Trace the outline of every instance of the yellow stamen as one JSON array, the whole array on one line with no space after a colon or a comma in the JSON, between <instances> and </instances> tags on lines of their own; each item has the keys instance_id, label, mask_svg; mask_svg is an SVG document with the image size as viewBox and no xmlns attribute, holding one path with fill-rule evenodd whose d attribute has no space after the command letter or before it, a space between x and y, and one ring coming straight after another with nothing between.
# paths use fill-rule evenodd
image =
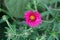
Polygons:
<instances>
[{"instance_id":1,"label":"yellow stamen","mask_svg":"<svg viewBox=\"0 0 60 40\"><path fill-rule=\"evenodd\" d=\"M35 20L35 16L31 15L33 16L30 16L30 20Z\"/></svg>"}]
</instances>

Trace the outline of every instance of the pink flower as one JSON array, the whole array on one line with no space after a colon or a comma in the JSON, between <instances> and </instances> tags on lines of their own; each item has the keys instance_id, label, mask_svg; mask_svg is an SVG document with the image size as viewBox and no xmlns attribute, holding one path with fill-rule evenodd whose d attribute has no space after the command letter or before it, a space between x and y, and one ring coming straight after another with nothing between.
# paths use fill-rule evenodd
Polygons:
<instances>
[{"instance_id":1,"label":"pink flower","mask_svg":"<svg viewBox=\"0 0 60 40\"><path fill-rule=\"evenodd\" d=\"M33 11L29 10L27 11L26 11L24 16L25 20L25 23L31 27L36 27L40 24L42 23L42 18L41 14L37 11Z\"/></svg>"}]
</instances>

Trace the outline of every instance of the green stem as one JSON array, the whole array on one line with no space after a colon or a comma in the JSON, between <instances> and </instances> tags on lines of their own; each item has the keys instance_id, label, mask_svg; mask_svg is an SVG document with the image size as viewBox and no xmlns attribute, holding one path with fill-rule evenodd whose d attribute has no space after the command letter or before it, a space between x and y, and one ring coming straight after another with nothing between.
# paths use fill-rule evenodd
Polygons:
<instances>
[{"instance_id":1,"label":"green stem","mask_svg":"<svg viewBox=\"0 0 60 40\"><path fill-rule=\"evenodd\" d=\"M0 8L0 13L1 11L7 13L7 11L3 9Z\"/></svg>"},{"instance_id":2,"label":"green stem","mask_svg":"<svg viewBox=\"0 0 60 40\"><path fill-rule=\"evenodd\" d=\"M46 34L44 35L42 35L40 40L44 40L46 36Z\"/></svg>"},{"instance_id":3,"label":"green stem","mask_svg":"<svg viewBox=\"0 0 60 40\"><path fill-rule=\"evenodd\" d=\"M14 16L11 16L9 12L0 8L0 11L7 13L9 13L9 15L13 21L17 24L17 21L12 17Z\"/></svg>"},{"instance_id":4,"label":"green stem","mask_svg":"<svg viewBox=\"0 0 60 40\"><path fill-rule=\"evenodd\" d=\"M37 9L37 5L36 0L33 0L34 5L35 9L36 11Z\"/></svg>"},{"instance_id":5,"label":"green stem","mask_svg":"<svg viewBox=\"0 0 60 40\"><path fill-rule=\"evenodd\" d=\"M27 5L28 9L33 10L31 7L30 3Z\"/></svg>"},{"instance_id":6,"label":"green stem","mask_svg":"<svg viewBox=\"0 0 60 40\"><path fill-rule=\"evenodd\" d=\"M53 9L55 8L51 9L55 11L60 11L60 9Z\"/></svg>"},{"instance_id":7,"label":"green stem","mask_svg":"<svg viewBox=\"0 0 60 40\"><path fill-rule=\"evenodd\" d=\"M10 29L11 27L11 26L9 22L7 21L9 20L5 20L7 24L9 27Z\"/></svg>"},{"instance_id":8,"label":"green stem","mask_svg":"<svg viewBox=\"0 0 60 40\"><path fill-rule=\"evenodd\" d=\"M57 6L57 2L56 0L55 7L56 9Z\"/></svg>"},{"instance_id":9,"label":"green stem","mask_svg":"<svg viewBox=\"0 0 60 40\"><path fill-rule=\"evenodd\" d=\"M7 17L5 14L3 17L2 17L5 22L6 20L6 22L10 29L13 29L10 27L12 27L10 23L8 22Z\"/></svg>"}]
</instances>

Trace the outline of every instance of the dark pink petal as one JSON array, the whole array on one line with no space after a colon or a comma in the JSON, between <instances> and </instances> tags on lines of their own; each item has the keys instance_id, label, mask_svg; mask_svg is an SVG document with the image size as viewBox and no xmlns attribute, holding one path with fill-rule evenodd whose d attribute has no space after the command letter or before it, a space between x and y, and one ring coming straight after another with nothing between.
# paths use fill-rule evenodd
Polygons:
<instances>
[{"instance_id":1,"label":"dark pink petal","mask_svg":"<svg viewBox=\"0 0 60 40\"><path fill-rule=\"evenodd\" d=\"M24 17L25 19L25 23L31 27L36 27L40 24L42 23L42 18L41 14L37 11L34 11L34 12L30 10L29 10L27 12L26 10ZM36 20L32 21L28 18L30 18L30 15L34 15L36 18Z\"/></svg>"}]
</instances>

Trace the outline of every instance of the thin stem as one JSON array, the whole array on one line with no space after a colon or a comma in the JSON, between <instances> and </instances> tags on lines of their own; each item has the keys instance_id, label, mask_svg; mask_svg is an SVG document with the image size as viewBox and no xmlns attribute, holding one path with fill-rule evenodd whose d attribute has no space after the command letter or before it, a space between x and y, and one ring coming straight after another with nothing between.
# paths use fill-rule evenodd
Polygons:
<instances>
[{"instance_id":1,"label":"thin stem","mask_svg":"<svg viewBox=\"0 0 60 40\"><path fill-rule=\"evenodd\" d=\"M41 4L45 6L45 7L49 12L50 13L52 14L51 8L50 8L45 4L42 3L42 1L40 1Z\"/></svg>"},{"instance_id":2,"label":"thin stem","mask_svg":"<svg viewBox=\"0 0 60 40\"><path fill-rule=\"evenodd\" d=\"M51 10L60 11L60 9L54 9L54 8Z\"/></svg>"},{"instance_id":3,"label":"thin stem","mask_svg":"<svg viewBox=\"0 0 60 40\"><path fill-rule=\"evenodd\" d=\"M55 7L56 9L57 6L57 2L56 0Z\"/></svg>"},{"instance_id":4,"label":"thin stem","mask_svg":"<svg viewBox=\"0 0 60 40\"><path fill-rule=\"evenodd\" d=\"M47 14L46 19L47 21L49 17L49 14Z\"/></svg>"},{"instance_id":5,"label":"thin stem","mask_svg":"<svg viewBox=\"0 0 60 40\"><path fill-rule=\"evenodd\" d=\"M50 20L52 21L43 20L43 22L50 23L54 22L55 19Z\"/></svg>"},{"instance_id":6,"label":"thin stem","mask_svg":"<svg viewBox=\"0 0 60 40\"><path fill-rule=\"evenodd\" d=\"M22 32L24 33L20 34L15 34L13 35L20 36L25 35L23 34L27 31L29 31L33 28L29 28L31 29L28 29Z\"/></svg>"},{"instance_id":7,"label":"thin stem","mask_svg":"<svg viewBox=\"0 0 60 40\"><path fill-rule=\"evenodd\" d=\"M6 13L8 12L0 8L0 13L1 11Z\"/></svg>"},{"instance_id":8,"label":"thin stem","mask_svg":"<svg viewBox=\"0 0 60 40\"><path fill-rule=\"evenodd\" d=\"M17 23L17 21L12 17L14 16L11 16L9 12L0 8L0 11L7 13L9 13L9 15L14 22Z\"/></svg>"},{"instance_id":9,"label":"thin stem","mask_svg":"<svg viewBox=\"0 0 60 40\"><path fill-rule=\"evenodd\" d=\"M27 5L28 9L33 10L31 7L30 3Z\"/></svg>"},{"instance_id":10,"label":"thin stem","mask_svg":"<svg viewBox=\"0 0 60 40\"><path fill-rule=\"evenodd\" d=\"M56 26L55 21L54 24L52 31L54 31ZM57 2L56 0L55 7L56 9L57 6ZM56 18L58 13L56 13L55 19Z\"/></svg>"},{"instance_id":11,"label":"thin stem","mask_svg":"<svg viewBox=\"0 0 60 40\"><path fill-rule=\"evenodd\" d=\"M37 9L37 4L36 0L33 0L34 5L35 9L36 11Z\"/></svg>"},{"instance_id":12,"label":"thin stem","mask_svg":"<svg viewBox=\"0 0 60 40\"><path fill-rule=\"evenodd\" d=\"M10 23L9 24L8 20L5 20L9 27L10 28L12 29Z\"/></svg>"},{"instance_id":13,"label":"thin stem","mask_svg":"<svg viewBox=\"0 0 60 40\"><path fill-rule=\"evenodd\" d=\"M44 35L42 35L40 40L44 40L46 36L46 34Z\"/></svg>"},{"instance_id":14,"label":"thin stem","mask_svg":"<svg viewBox=\"0 0 60 40\"><path fill-rule=\"evenodd\" d=\"M2 17L5 22L6 20L6 22L10 29L12 29L11 26L11 25L8 21L6 16L5 15Z\"/></svg>"}]
</instances>

